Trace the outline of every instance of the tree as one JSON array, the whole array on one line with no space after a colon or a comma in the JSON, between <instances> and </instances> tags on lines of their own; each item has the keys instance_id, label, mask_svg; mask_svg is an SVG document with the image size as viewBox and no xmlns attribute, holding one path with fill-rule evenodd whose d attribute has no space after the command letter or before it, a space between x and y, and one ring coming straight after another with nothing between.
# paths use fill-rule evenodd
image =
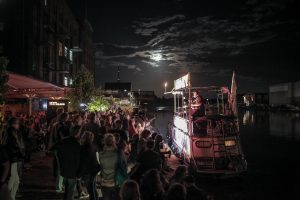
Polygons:
<instances>
[{"instance_id":1,"label":"tree","mask_svg":"<svg viewBox=\"0 0 300 200\"><path fill-rule=\"evenodd\" d=\"M93 96L90 103L86 104L88 105L88 109L90 112L107 111L110 107L110 105L108 101L103 98L103 96Z\"/></svg>"},{"instance_id":2,"label":"tree","mask_svg":"<svg viewBox=\"0 0 300 200\"><path fill-rule=\"evenodd\" d=\"M9 77L7 72L6 69L7 66L9 61L4 57L0 57L0 105L2 105L4 100L4 96L7 90L7 84L6 84L8 81Z\"/></svg>"},{"instance_id":3,"label":"tree","mask_svg":"<svg viewBox=\"0 0 300 200\"><path fill-rule=\"evenodd\" d=\"M82 103L86 104L90 102L93 94L95 90L94 85L94 81L93 76L87 68L83 67L82 67L75 76L74 78L73 85L73 89L68 95L68 97L70 101L70 105L73 110L77 110L80 108L80 104Z\"/></svg>"}]
</instances>

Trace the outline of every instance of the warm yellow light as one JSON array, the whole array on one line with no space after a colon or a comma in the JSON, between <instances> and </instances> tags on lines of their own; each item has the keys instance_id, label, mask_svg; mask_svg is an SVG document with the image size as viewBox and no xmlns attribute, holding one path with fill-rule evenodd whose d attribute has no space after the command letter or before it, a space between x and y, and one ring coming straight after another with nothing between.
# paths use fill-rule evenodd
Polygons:
<instances>
[{"instance_id":1,"label":"warm yellow light","mask_svg":"<svg viewBox=\"0 0 300 200\"><path fill-rule=\"evenodd\" d=\"M225 140L225 146L227 147L231 147L236 145L236 141L234 140Z\"/></svg>"},{"instance_id":2,"label":"warm yellow light","mask_svg":"<svg viewBox=\"0 0 300 200\"><path fill-rule=\"evenodd\" d=\"M166 82L165 81L164 87L167 87L168 83Z\"/></svg>"}]
</instances>

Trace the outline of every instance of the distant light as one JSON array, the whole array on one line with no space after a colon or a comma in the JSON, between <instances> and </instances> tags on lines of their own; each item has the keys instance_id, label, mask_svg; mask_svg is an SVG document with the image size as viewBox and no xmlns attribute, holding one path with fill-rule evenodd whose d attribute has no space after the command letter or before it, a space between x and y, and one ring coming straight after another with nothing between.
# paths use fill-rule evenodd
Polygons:
<instances>
[{"instance_id":1,"label":"distant light","mask_svg":"<svg viewBox=\"0 0 300 200\"><path fill-rule=\"evenodd\" d=\"M84 103L80 103L80 107L85 107L88 106Z\"/></svg>"},{"instance_id":2,"label":"distant light","mask_svg":"<svg viewBox=\"0 0 300 200\"><path fill-rule=\"evenodd\" d=\"M167 87L168 85L167 81L166 83L165 81L164 87Z\"/></svg>"},{"instance_id":3,"label":"distant light","mask_svg":"<svg viewBox=\"0 0 300 200\"><path fill-rule=\"evenodd\" d=\"M47 102L44 102L42 106L44 110L47 110Z\"/></svg>"}]
</instances>

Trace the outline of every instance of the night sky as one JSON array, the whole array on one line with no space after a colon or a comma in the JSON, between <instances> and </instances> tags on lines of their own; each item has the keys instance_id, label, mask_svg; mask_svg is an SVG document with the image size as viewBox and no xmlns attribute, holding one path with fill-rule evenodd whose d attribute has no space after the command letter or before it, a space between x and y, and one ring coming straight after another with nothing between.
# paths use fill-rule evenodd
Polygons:
<instances>
[{"instance_id":1,"label":"night sky","mask_svg":"<svg viewBox=\"0 0 300 200\"><path fill-rule=\"evenodd\" d=\"M219 85L230 85L232 70L236 70L237 76L238 92L267 92L270 84L299 80L300 70L300 20L298 16L300 1L294 0L178 0L100 0L69 0L70 7L83 18L86 14L94 29L94 40L96 44L96 82L99 86L108 81L116 81L117 65L121 70L121 81L129 81L133 83L133 89L150 90L155 90L158 96L162 95L164 82L168 81L170 85L173 80L188 72L192 72L192 82L194 86Z\"/></svg>"}]
</instances>

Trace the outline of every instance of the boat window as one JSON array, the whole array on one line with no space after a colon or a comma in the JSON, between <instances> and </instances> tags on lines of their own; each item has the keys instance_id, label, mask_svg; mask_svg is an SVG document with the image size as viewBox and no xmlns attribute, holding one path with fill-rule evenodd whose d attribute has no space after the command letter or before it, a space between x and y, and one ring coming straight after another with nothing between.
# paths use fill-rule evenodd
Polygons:
<instances>
[{"instance_id":1,"label":"boat window","mask_svg":"<svg viewBox=\"0 0 300 200\"><path fill-rule=\"evenodd\" d=\"M201 148L210 148L212 145L210 141L196 141L196 147Z\"/></svg>"}]
</instances>

